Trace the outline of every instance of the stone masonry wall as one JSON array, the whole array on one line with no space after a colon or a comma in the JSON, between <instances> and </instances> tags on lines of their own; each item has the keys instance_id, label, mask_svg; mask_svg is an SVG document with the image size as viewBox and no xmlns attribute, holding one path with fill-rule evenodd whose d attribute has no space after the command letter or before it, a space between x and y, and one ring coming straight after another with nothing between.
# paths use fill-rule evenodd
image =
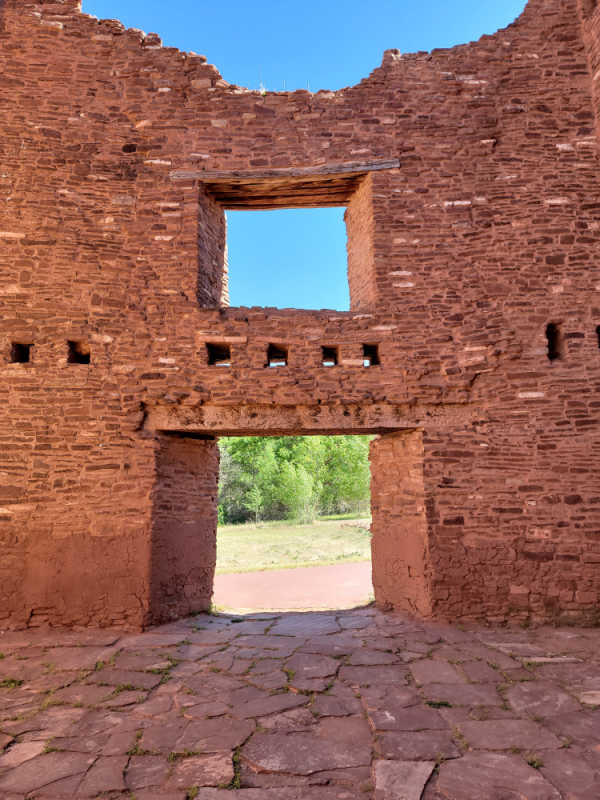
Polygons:
<instances>
[{"instance_id":1,"label":"stone masonry wall","mask_svg":"<svg viewBox=\"0 0 600 800\"><path fill-rule=\"evenodd\" d=\"M348 244L348 278L352 307L356 310L373 308L376 304L377 298L377 281L375 273L374 248L373 246L374 234L373 194L372 176L369 176L354 195L346 211L345 220L347 228Z\"/></svg>"},{"instance_id":2,"label":"stone masonry wall","mask_svg":"<svg viewBox=\"0 0 600 800\"><path fill-rule=\"evenodd\" d=\"M431 567L430 563L423 474L423 438L420 429L384 435L372 441L370 451L370 462L374 478L372 483L373 537L380 545L373 551L373 567L374 589L380 606L423 617L431 616L432 607Z\"/></svg>"},{"instance_id":3,"label":"stone masonry wall","mask_svg":"<svg viewBox=\"0 0 600 800\"><path fill-rule=\"evenodd\" d=\"M218 450L215 442L171 435L160 437L160 446L157 456L157 479L153 499L153 523L150 574L150 594L151 604L147 614L147 623L177 619L193 612L210 610L216 555L215 531L217 502Z\"/></svg>"},{"instance_id":4,"label":"stone masonry wall","mask_svg":"<svg viewBox=\"0 0 600 800\"><path fill-rule=\"evenodd\" d=\"M405 608L410 585L405 522L402 437L417 435L422 449L423 529L427 545L418 608L439 617L595 621L600 591L600 499L598 493L600 338L597 126L599 13L572 0L530 0L522 16L503 32L454 49L408 55L387 51L381 66L356 86L336 92L265 94L229 85L203 57L160 46L160 38L81 14L76 0L5 1L0 6L0 151L0 626L57 623L138 626L207 606L214 545L215 444L194 438L164 439L168 432L202 437L231 433L371 432L394 438L398 469L373 466L378 531L385 521L397 549L398 576L387 576L381 603ZM399 166L366 173L348 203L350 313L221 308L225 255L224 209L205 188L201 173L270 172L392 160ZM198 592L181 575L182 546L191 530L201 544L194 552ZM287 367L265 367L270 343L288 347ZM230 346L231 367L210 365L210 345ZM378 346L380 365L363 367L363 345ZM322 366L322 346L339 348L338 366ZM556 325L558 358L548 359L548 324ZM176 490L179 518L168 495Z\"/></svg>"}]
</instances>

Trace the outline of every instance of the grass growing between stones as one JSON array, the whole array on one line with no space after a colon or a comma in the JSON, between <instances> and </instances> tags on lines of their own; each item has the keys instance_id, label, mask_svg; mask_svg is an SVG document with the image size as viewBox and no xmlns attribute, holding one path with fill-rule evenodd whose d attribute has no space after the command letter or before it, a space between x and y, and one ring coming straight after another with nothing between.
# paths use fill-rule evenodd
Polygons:
<instances>
[{"instance_id":1,"label":"grass growing between stones","mask_svg":"<svg viewBox=\"0 0 600 800\"><path fill-rule=\"evenodd\" d=\"M4 678L0 683L0 688L12 689L20 687L24 681L20 679L14 678Z\"/></svg>"},{"instance_id":2,"label":"grass growing between stones","mask_svg":"<svg viewBox=\"0 0 600 800\"><path fill-rule=\"evenodd\" d=\"M366 561L370 560L371 538L367 521L362 521L365 527L358 524L358 520L320 520L312 524L301 525L296 523L282 522L220 526L217 533L217 574L225 574L275 569L282 569Z\"/></svg>"}]
</instances>

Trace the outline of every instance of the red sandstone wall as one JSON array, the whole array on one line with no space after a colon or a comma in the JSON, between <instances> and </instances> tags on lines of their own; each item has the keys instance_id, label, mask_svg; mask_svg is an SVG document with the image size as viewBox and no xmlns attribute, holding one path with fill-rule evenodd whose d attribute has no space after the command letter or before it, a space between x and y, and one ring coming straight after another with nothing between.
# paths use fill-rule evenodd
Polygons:
<instances>
[{"instance_id":1,"label":"red sandstone wall","mask_svg":"<svg viewBox=\"0 0 600 800\"><path fill-rule=\"evenodd\" d=\"M376 306L378 297L374 255L374 234L375 230L373 208L373 186L372 175L369 175L362 183L349 204L345 216L347 229L348 271L348 278L350 294L350 305L352 309L359 311L363 308L367 310Z\"/></svg>"},{"instance_id":2,"label":"red sandstone wall","mask_svg":"<svg viewBox=\"0 0 600 800\"><path fill-rule=\"evenodd\" d=\"M226 231L225 216L223 210L213 198L205 192L200 192L200 202L194 210L194 198L192 198L192 213L197 213L197 227L198 237L197 256L198 260L195 269L192 261L191 272L197 271L198 281L198 306L212 308L220 305L222 297L228 297L227 282L227 275L225 263L226 241ZM172 209L173 216L181 216L180 204L173 204Z\"/></svg>"},{"instance_id":3,"label":"red sandstone wall","mask_svg":"<svg viewBox=\"0 0 600 800\"><path fill-rule=\"evenodd\" d=\"M581 18L583 40L586 46L589 66L589 71L595 111L597 128L600 115L600 92L598 82L600 78L600 38L600 8L595 0L580 0L579 7Z\"/></svg>"},{"instance_id":4,"label":"red sandstone wall","mask_svg":"<svg viewBox=\"0 0 600 800\"><path fill-rule=\"evenodd\" d=\"M381 67L357 86L339 92L260 94L228 86L203 58L160 47L159 39L78 14L76 2L7 2L1 7L0 100L2 171L0 178L0 445L0 620L5 624L42 621L139 625L158 604L151 577L157 441L150 420L167 429L249 431L423 429L423 460L434 614L456 616L594 619L599 595L600 522L597 489L599 349L596 256L600 229L597 205L598 170L590 68L597 62L597 13L581 27L575 0L532 0L518 22L501 33L455 49L401 57L389 51ZM223 212L194 179L176 179L176 170L258 169L357 161L400 158L400 168L372 174L355 202L372 209L372 224L349 208L349 274L356 314L233 310L217 312L224 245ZM229 372L207 366L205 341L230 340L234 362ZM549 363L544 332L549 321L561 324L565 357ZM290 344L289 367L264 371L268 341ZM90 344L91 365L67 364L66 340ZM345 363L331 370L319 366L320 345L338 344ZM8 364L12 341L34 343L30 364ZM361 368L361 344L379 342L382 367ZM193 498L201 488L191 478L179 497ZM98 582L83 580L81 552ZM204 494L210 498L215 477L206 472Z\"/></svg>"},{"instance_id":5,"label":"red sandstone wall","mask_svg":"<svg viewBox=\"0 0 600 800\"><path fill-rule=\"evenodd\" d=\"M385 435L372 441L370 451L370 459L372 474L372 502L373 522L371 527L373 546L372 560L375 595L379 606L425 617L432 614L430 554L423 474L424 457L422 432L418 430Z\"/></svg>"},{"instance_id":6,"label":"red sandstone wall","mask_svg":"<svg viewBox=\"0 0 600 800\"><path fill-rule=\"evenodd\" d=\"M216 527L217 485L219 457L216 442L171 436L160 436L160 446L157 455L157 479L153 492L153 522L150 571L150 606L147 610L146 623L164 622L209 609L211 604L212 588L216 558L216 545L214 533Z\"/></svg>"}]
</instances>

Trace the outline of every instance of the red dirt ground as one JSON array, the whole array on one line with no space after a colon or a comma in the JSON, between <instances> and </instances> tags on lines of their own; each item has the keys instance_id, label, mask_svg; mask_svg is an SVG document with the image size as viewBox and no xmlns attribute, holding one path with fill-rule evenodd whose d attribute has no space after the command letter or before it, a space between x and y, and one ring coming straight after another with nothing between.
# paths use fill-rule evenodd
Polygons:
<instances>
[{"instance_id":1,"label":"red dirt ground","mask_svg":"<svg viewBox=\"0 0 600 800\"><path fill-rule=\"evenodd\" d=\"M213 604L219 609L233 610L238 612L272 610L282 611L297 610L314 610L352 608L368 603L372 596L371 561L325 566L216 575L214 587Z\"/></svg>"}]
</instances>

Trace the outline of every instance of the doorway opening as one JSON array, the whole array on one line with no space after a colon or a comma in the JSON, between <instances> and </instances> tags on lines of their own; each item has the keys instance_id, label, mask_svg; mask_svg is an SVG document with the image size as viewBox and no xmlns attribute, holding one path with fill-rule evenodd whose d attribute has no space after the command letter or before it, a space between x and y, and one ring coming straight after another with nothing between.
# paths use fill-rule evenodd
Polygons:
<instances>
[{"instance_id":1,"label":"doorway opening","mask_svg":"<svg viewBox=\"0 0 600 800\"><path fill-rule=\"evenodd\" d=\"M149 570L151 599L145 624L156 624L210 609L212 600L214 606L233 607L227 597L221 602L217 576L217 592L213 599L217 538L219 450L215 437L235 436L240 447L254 447L266 430L225 426L219 430L162 428L154 425L153 412L149 412L146 424L157 431L156 480L152 498L153 504ZM303 440L295 435L280 439L281 432L296 430L297 426L285 425L285 407L280 406L281 426L270 440L288 446L314 440L317 433L322 434L321 441L332 442L338 433L354 444L367 434L375 434L369 446L370 499L372 544L371 555L372 571L367 561L367 589L372 587L377 607L430 616L433 606L430 531L435 523L435 505L427 502L427 477L424 470L424 432L417 428L389 430L362 428L355 433L341 425L316 431L301 429L303 433L312 434ZM305 522L299 544L299 554L306 554L314 536L309 526L312 513L310 488L318 472L309 458L302 467L283 466L280 471L289 481L280 488L280 506ZM279 521L266 519L264 495L246 484L244 513L248 515L261 535ZM243 541L250 546L242 557L237 544L233 547L245 570L256 556L261 539ZM338 610L364 604L369 599L360 597L352 603L337 603ZM320 587L328 582L336 589L341 583L330 578L316 580L311 586ZM367 501L363 506L350 506L349 516L360 519ZM342 479L357 483L351 472L340 470ZM274 455L267 447L263 459L272 466ZM259 597L270 599L263 582L260 586ZM256 574L263 578L271 572L268 564ZM226 511L221 502L220 515L223 522L227 521ZM323 521L344 524L350 520L337 518ZM241 573L233 572L234 585L238 585ZM367 558L369 546L365 515L365 530ZM284 486L291 487L292 498L285 494ZM254 601L243 608L249 612L256 605ZM307 603L305 592L302 607L314 604ZM341 553L341 547L333 550L336 557Z\"/></svg>"},{"instance_id":2,"label":"doorway opening","mask_svg":"<svg viewBox=\"0 0 600 800\"><path fill-rule=\"evenodd\" d=\"M219 523L217 533L217 561L213 605L218 610L238 612L307 610L349 608L367 604L373 600L371 564L369 445L373 437L356 435L340 436L227 437L220 439Z\"/></svg>"}]
</instances>

